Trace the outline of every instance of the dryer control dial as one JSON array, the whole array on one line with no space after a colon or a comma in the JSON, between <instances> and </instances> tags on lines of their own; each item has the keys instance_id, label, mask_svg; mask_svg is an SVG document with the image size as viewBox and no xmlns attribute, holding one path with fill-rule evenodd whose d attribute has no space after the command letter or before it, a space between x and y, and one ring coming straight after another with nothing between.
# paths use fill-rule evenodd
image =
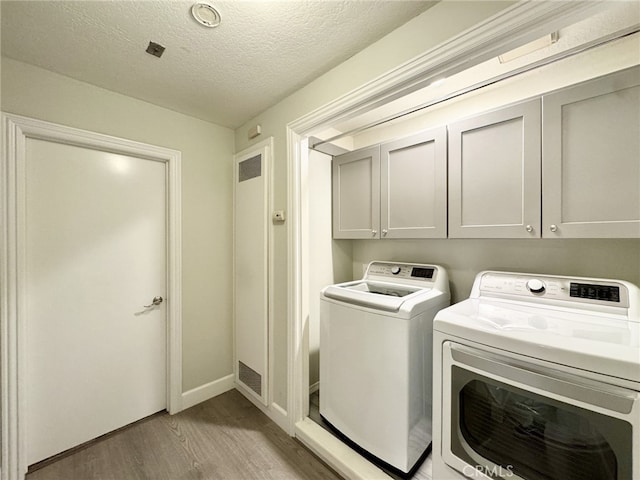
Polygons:
<instances>
[{"instance_id":1,"label":"dryer control dial","mask_svg":"<svg viewBox=\"0 0 640 480\"><path fill-rule=\"evenodd\" d=\"M396 266L391 267L391 273L394 275L398 275L401 271L401 267L396 265Z\"/></svg>"},{"instance_id":2,"label":"dryer control dial","mask_svg":"<svg viewBox=\"0 0 640 480\"><path fill-rule=\"evenodd\" d=\"M526 286L529 291L535 294L539 294L544 293L546 289L545 285L541 280L535 279L531 279L527 281Z\"/></svg>"}]
</instances>

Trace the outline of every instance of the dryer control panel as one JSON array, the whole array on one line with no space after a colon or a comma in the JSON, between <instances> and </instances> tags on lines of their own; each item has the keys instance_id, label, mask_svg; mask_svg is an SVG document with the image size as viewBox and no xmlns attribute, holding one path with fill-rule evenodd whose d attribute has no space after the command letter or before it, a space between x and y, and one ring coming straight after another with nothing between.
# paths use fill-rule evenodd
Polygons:
<instances>
[{"instance_id":1,"label":"dryer control panel","mask_svg":"<svg viewBox=\"0 0 640 480\"><path fill-rule=\"evenodd\" d=\"M622 283L611 281L592 279L510 273L492 272L485 272L480 276L479 291L479 296L495 296L516 297L520 300L530 299L533 301L546 299L568 301L628 308L629 298L626 286Z\"/></svg>"}]
</instances>

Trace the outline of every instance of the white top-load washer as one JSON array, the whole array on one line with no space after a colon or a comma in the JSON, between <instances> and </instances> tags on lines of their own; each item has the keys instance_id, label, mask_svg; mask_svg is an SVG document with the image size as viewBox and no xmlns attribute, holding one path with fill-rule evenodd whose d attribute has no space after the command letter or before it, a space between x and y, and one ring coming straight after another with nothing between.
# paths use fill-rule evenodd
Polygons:
<instances>
[{"instance_id":1,"label":"white top-load washer","mask_svg":"<svg viewBox=\"0 0 640 480\"><path fill-rule=\"evenodd\" d=\"M441 266L376 261L369 264L363 279L329 286L322 290L320 306L320 414L347 442L372 459L395 472L406 475L415 471L428 452L431 440L432 322L436 312L450 304L449 284L446 271Z\"/></svg>"},{"instance_id":2,"label":"white top-load washer","mask_svg":"<svg viewBox=\"0 0 640 480\"><path fill-rule=\"evenodd\" d=\"M440 480L463 478L490 478L568 480L591 478L614 479L640 479L640 289L626 281L486 271L478 274L468 299L440 311L434 320L434 401L433 478Z\"/></svg>"}]
</instances>

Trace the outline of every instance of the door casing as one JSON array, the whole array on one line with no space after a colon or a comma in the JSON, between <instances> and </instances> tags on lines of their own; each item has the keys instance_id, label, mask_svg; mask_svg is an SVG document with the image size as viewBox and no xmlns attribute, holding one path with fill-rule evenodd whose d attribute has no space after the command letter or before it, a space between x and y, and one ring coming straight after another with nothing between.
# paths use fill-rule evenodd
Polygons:
<instances>
[{"instance_id":1,"label":"door casing","mask_svg":"<svg viewBox=\"0 0 640 480\"><path fill-rule=\"evenodd\" d=\"M27 468L26 452L25 358L25 228L26 142L28 138L66 144L164 162L167 170L167 202L166 206L167 232L167 406L170 415L181 411L182 378L181 290L181 155L178 151L10 114L2 113L3 148L0 169L0 218L5 227L0 238L0 385L1 465L0 480L16 480L24 478Z\"/></svg>"}]
</instances>

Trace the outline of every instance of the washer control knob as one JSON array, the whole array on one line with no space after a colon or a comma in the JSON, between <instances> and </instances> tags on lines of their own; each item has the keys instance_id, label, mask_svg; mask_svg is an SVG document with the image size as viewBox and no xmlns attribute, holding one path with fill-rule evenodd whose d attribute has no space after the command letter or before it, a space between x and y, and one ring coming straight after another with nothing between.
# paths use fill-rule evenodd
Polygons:
<instances>
[{"instance_id":1,"label":"washer control knob","mask_svg":"<svg viewBox=\"0 0 640 480\"><path fill-rule=\"evenodd\" d=\"M532 279L527 282L526 286L529 291L535 294L540 294L545 292L546 288L545 289L545 284L540 280L536 279Z\"/></svg>"},{"instance_id":2,"label":"washer control knob","mask_svg":"<svg viewBox=\"0 0 640 480\"><path fill-rule=\"evenodd\" d=\"M395 266L391 267L391 273L394 275L398 275L401 271L401 267L399 266Z\"/></svg>"}]
</instances>

